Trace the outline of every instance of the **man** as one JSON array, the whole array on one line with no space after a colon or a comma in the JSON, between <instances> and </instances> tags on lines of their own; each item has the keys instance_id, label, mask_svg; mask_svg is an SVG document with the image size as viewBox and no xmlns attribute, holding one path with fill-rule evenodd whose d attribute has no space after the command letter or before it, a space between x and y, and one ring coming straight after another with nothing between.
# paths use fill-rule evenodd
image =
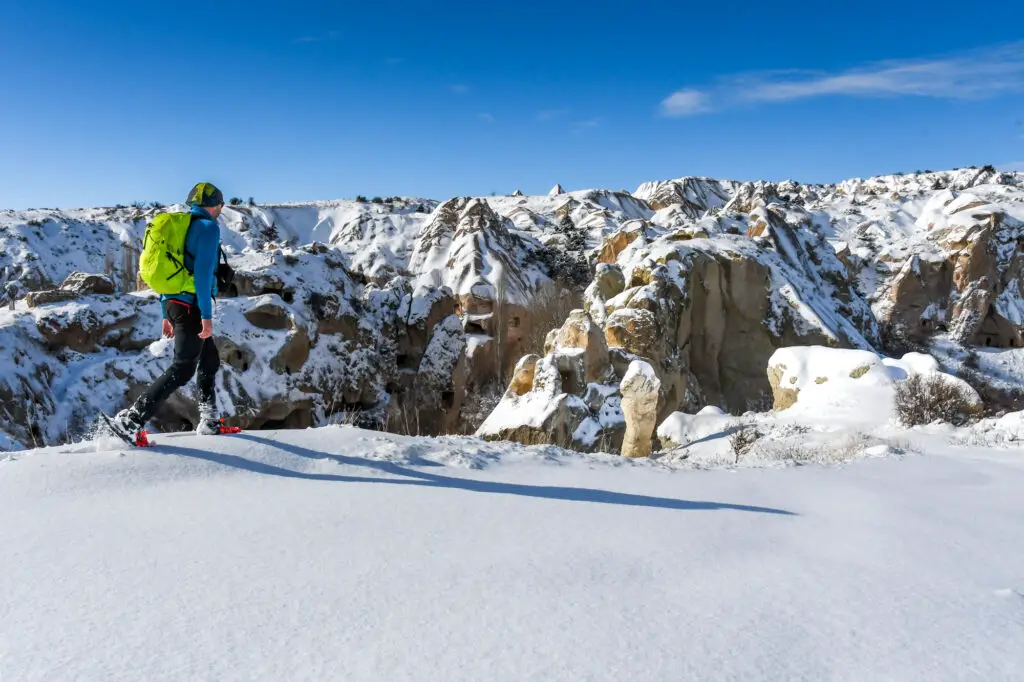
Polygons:
<instances>
[{"instance_id":1,"label":"man","mask_svg":"<svg viewBox=\"0 0 1024 682\"><path fill-rule=\"evenodd\" d=\"M159 407L173 392L187 383L198 370L199 408L200 418L196 431L200 434L217 434L222 432L216 409L215 380L220 364L219 356L213 337L213 298L217 292L216 272L220 250L220 234L217 220L224 207L223 193L211 183L199 183L190 192L187 200L191 216L185 240L184 267L193 275L194 291L160 295L163 312L162 335L174 339L174 355L172 364L159 378L155 380L130 408L123 410L114 418L112 427L141 445L147 444L143 428Z\"/></svg>"}]
</instances>

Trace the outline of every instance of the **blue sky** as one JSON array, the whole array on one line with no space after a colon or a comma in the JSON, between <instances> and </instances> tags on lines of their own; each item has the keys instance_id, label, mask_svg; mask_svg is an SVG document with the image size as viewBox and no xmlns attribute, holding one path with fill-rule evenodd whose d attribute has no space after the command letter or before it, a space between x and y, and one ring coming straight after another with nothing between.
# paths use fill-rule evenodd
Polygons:
<instances>
[{"instance_id":1,"label":"blue sky","mask_svg":"<svg viewBox=\"0 0 1024 682\"><path fill-rule=\"evenodd\" d=\"M381 195L449 196L514 191L545 192L557 181L567 188L634 188L641 182L689 175L817 182L892 172L987 164L1024 166L1024 3L996 0L972 7L959 3L894 1L869 9L858 4L788 1L780 3L586 2L264 2L62 1L0 3L0 208L69 207L148 201L181 201L193 182L210 179L231 195L271 202Z\"/></svg>"}]
</instances>

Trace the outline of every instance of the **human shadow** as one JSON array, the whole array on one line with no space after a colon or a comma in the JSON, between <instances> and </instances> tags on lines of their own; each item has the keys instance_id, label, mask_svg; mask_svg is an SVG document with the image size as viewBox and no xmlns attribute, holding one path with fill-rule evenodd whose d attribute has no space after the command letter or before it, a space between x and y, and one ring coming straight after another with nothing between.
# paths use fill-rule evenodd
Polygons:
<instances>
[{"instance_id":1,"label":"human shadow","mask_svg":"<svg viewBox=\"0 0 1024 682\"><path fill-rule=\"evenodd\" d=\"M542 486L477 480L446 476L410 468L386 461L372 460L322 452L249 434L243 433L232 436L275 448L300 457L317 460L327 459L346 465L364 468L399 478L384 478L377 476L359 476L300 472L228 454L211 452L173 445L159 445L159 451L203 460L260 474L307 480L355 483L370 483L448 488L472 492L514 495L546 499L692 511L726 510L792 516L797 514L786 510L749 505L655 497L595 489L558 486Z\"/></svg>"}]
</instances>

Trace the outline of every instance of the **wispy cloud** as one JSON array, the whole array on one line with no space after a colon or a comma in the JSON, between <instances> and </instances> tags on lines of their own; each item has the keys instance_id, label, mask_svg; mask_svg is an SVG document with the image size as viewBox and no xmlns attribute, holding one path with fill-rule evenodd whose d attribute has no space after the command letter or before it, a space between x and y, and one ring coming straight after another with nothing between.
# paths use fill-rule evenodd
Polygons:
<instances>
[{"instance_id":1,"label":"wispy cloud","mask_svg":"<svg viewBox=\"0 0 1024 682\"><path fill-rule=\"evenodd\" d=\"M1006 171L1013 171L1024 172L1024 161L1018 161L1014 162L1011 162L998 165L999 170Z\"/></svg>"},{"instance_id":2,"label":"wispy cloud","mask_svg":"<svg viewBox=\"0 0 1024 682\"><path fill-rule=\"evenodd\" d=\"M980 100L1007 93L1024 92L1024 41L1005 45L981 49L940 58L878 62L840 72L782 71L761 72L727 77L712 87L682 89L668 96L661 102L661 111L666 116L681 117L755 103L776 103L823 96L872 97L892 97L909 96L964 100Z\"/></svg>"},{"instance_id":3,"label":"wispy cloud","mask_svg":"<svg viewBox=\"0 0 1024 682\"><path fill-rule=\"evenodd\" d=\"M661 102L662 112L667 116L676 117L692 115L710 110L709 102L710 98L707 94L695 89L684 89L674 93Z\"/></svg>"},{"instance_id":4,"label":"wispy cloud","mask_svg":"<svg viewBox=\"0 0 1024 682\"><path fill-rule=\"evenodd\" d=\"M552 109L540 111L537 115L537 120L544 121L551 120L565 115L569 113L568 109L563 108L559 109Z\"/></svg>"},{"instance_id":5,"label":"wispy cloud","mask_svg":"<svg viewBox=\"0 0 1024 682\"><path fill-rule=\"evenodd\" d=\"M398 65L404 63L405 59L401 57L392 57L385 60L385 65Z\"/></svg>"},{"instance_id":6,"label":"wispy cloud","mask_svg":"<svg viewBox=\"0 0 1024 682\"><path fill-rule=\"evenodd\" d=\"M321 42L337 40L338 38L342 37L342 32L337 30L330 30L321 34L303 36L296 39L295 42L304 44Z\"/></svg>"},{"instance_id":7,"label":"wispy cloud","mask_svg":"<svg viewBox=\"0 0 1024 682\"><path fill-rule=\"evenodd\" d=\"M494 123L496 119L492 114L486 112L478 114L479 118L480 118L489 123Z\"/></svg>"},{"instance_id":8,"label":"wispy cloud","mask_svg":"<svg viewBox=\"0 0 1024 682\"><path fill-rule=\"evenodd\" d=\"M470 86L463 84L456 84L448 86L452 93L459 94L467 94L470 90Z\"/></svg>"}]
</instances>

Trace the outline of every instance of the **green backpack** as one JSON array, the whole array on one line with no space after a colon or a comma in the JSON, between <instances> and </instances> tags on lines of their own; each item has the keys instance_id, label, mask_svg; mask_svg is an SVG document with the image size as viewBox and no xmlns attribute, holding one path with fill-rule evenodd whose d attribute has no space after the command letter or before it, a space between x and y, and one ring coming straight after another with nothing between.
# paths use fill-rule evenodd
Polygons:
<instances>
[{"instance_id":1,"label":"green backpack","mask_svg":"<svg viewBox=\"0 0 1024 682\"><path fill-rule=\"evenodd\" d=\"M140 276L155 292L162 294L195 293L193 274L185 267L186 239L192 220L191 213L164 213L156 216L147 227L139 266Z\"/></svg>"}]
</instances>

